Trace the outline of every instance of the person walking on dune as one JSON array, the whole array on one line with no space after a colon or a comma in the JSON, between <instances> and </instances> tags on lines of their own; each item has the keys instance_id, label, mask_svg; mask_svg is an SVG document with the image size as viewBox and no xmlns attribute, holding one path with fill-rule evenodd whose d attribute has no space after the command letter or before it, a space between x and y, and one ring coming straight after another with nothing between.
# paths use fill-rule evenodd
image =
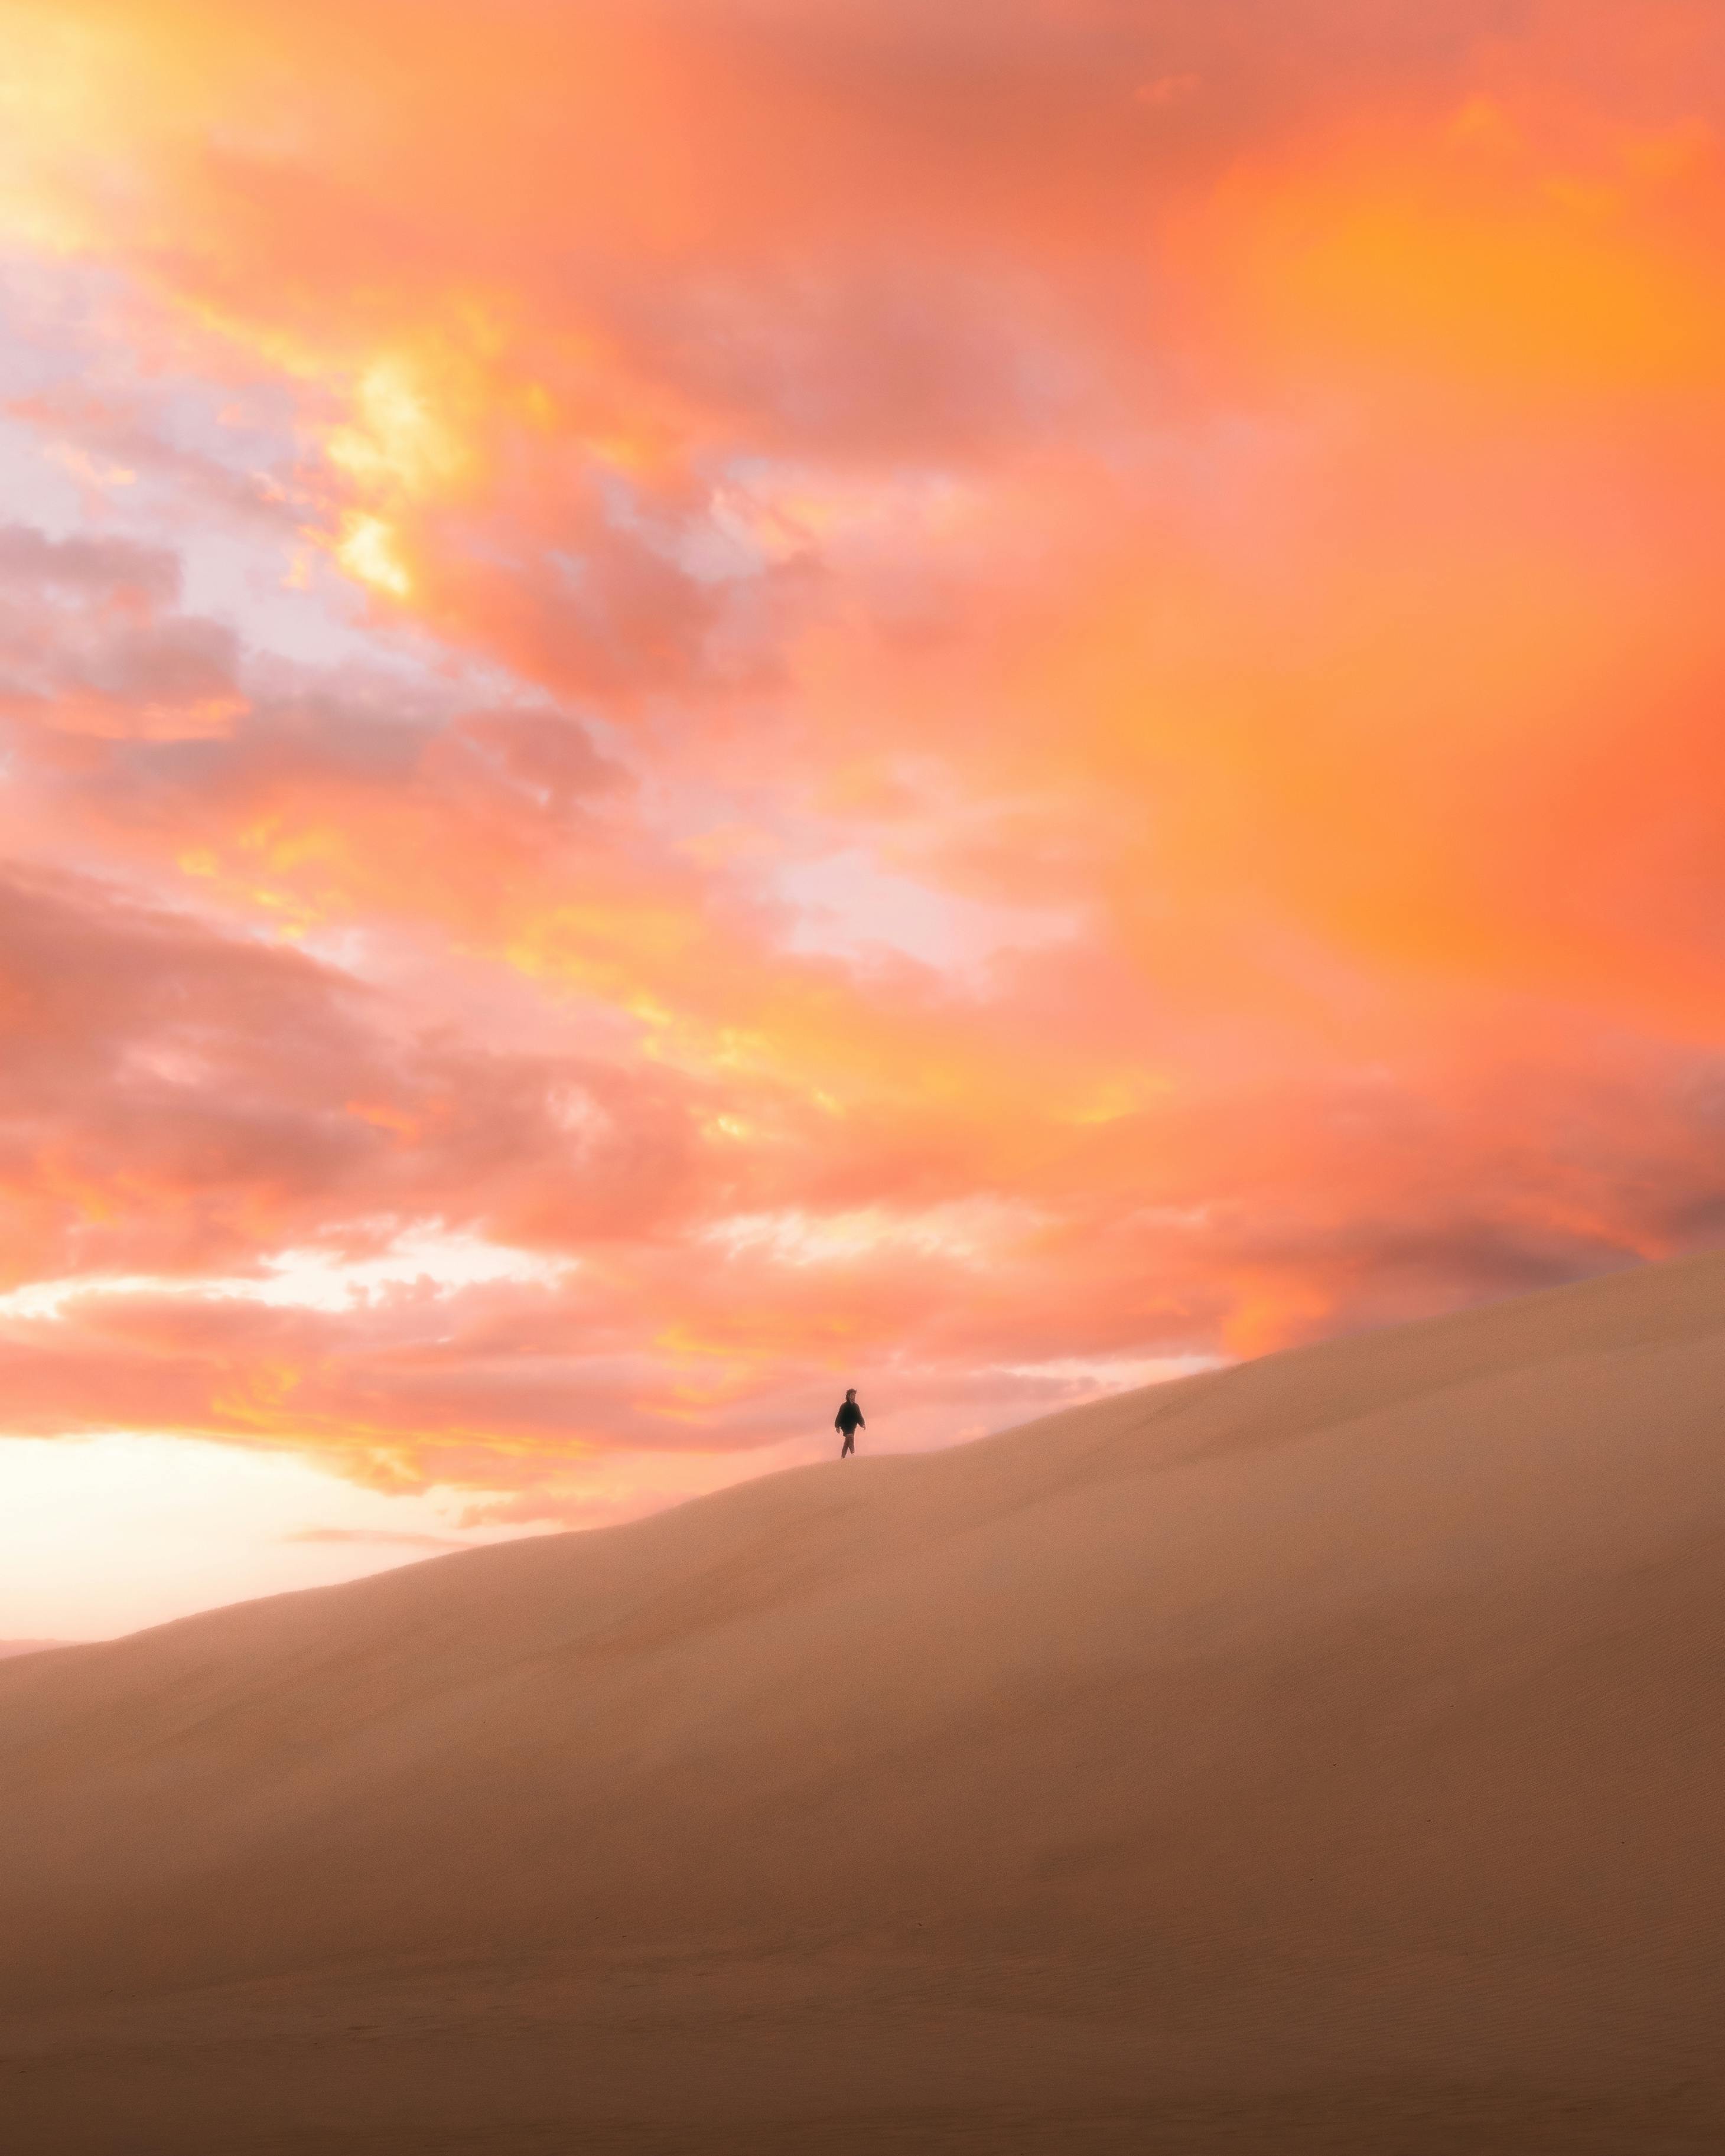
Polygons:
<instances>
[{"instance_id":1,"label":"person walking on dune","mask_svg":"<svg viewBox=\"0 0 1725 2156\"><path fill-rule=\"evenodd\" d=\"M855 1389L849 1389L835 1415L834 1427L843 1436L840 1460L855 1453L855 1435L856 1429L866 1426L862 1412L857 1403Z\"/></svg>"}]
</instances>

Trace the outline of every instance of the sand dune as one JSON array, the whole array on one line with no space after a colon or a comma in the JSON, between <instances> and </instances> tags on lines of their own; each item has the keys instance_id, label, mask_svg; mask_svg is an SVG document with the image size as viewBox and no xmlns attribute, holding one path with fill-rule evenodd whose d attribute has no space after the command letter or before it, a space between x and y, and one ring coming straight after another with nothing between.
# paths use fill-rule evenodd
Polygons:
<instances>
[{"instance_id":1,"label":"sand dune","mask_svg":"<svg viewBox=\"0 0 1725 2156\"><path fill-rule=\"evenodd\" d=\"M1115 1399L943 1455L829 1464L760 1481L629 1527L440 1558L350 1586L254 1604L0 1670L0 2107L10 2151L542 2150L1714 2150L1725 2143L1725 1260L1651 1270Z\"/></svg>"},{"instance_id":2,"label":"sand dune","mask_svg":"<svg viewBox=\"0 0 1725 2156\"><path fill-rule=\"evenodd\" d=\"M0 1661L41 1651L64 1644L59 1641L49 1640L0 1640Z\"/></svg>"}]
</instances>

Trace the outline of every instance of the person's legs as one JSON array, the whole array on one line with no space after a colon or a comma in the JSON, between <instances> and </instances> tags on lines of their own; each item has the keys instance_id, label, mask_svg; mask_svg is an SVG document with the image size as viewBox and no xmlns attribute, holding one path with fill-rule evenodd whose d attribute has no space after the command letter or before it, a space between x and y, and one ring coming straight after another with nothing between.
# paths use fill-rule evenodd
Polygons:
<instances>
[{"instance_id":1,"label":"person's legs","mask_svg":"<svg viewBox=\"0 0 1725 2156\"><path fill-rule=\"evenodd\" d=\"M841 1451L841 1459L854 1454L854 1431L846 1431L844 1435L844 1441Z\"/></svg>"}]
</instances>

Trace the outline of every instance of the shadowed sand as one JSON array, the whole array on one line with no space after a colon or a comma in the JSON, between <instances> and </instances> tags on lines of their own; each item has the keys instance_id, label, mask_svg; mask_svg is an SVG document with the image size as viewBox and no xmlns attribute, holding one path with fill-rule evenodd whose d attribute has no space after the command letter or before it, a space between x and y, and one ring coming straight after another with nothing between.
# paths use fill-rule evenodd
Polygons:
<instances>
[{"instance_id":1,"label":"shadowed sand","mask_svg":"<svg viewBox=\"0 0 1725 2156\"><path fill-rule=\"evenodd\" d=\"M989 2150L1715 2151L1725 2143L1725 1260L1651 1270L1114 1399L947 1455L829 1464L757 1482L631 1527L475 1552L8 1665L0 1672L0 2112L11 2152Z\"/></svg>"}]
</instances>

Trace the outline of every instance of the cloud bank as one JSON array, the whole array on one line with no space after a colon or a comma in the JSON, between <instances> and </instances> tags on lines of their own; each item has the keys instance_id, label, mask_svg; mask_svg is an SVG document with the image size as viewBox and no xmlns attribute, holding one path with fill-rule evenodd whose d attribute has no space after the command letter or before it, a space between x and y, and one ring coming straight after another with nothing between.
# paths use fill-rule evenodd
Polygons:
<instances>
[{"instance_id":1,"label":"cloud bank","mask_svg":"<svg viewBox=\"0 0 1725 2156\"><path fill-rule=\"evenodd\" d=\"M0 6L0 264L10 324L0 388L0 1388L15 1435L139 1429L302 1449L370 1483L622 1502L820 1441L836 1386L859 1383L898 1442L935 1444L1115 1381L1692 1248L1725 1227L1720 552L1725 514L1725 29L1707 6L1002 0L943 8L714 0L643 7L8 3Z\"/></svg>"}]
</instances>

